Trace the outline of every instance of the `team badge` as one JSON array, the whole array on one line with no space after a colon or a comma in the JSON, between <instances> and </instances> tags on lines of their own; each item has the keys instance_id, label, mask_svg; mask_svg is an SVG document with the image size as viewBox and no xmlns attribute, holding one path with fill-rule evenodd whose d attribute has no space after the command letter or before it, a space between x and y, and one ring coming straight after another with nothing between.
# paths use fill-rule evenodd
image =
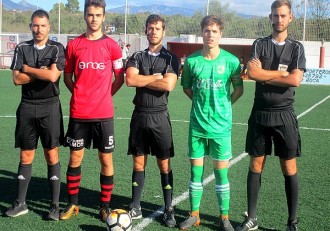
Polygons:
<instances>
[{"instance_id":1,"label":"team badge","mask_svg":"<svg viewBox=\"0 0 330 231\"><path fill-rule=\"evenodd\" d=\"M287 71L288 67L288 65L280 64L279 63L278 70L283 71Z\"/></svg>"},{"instance_id":2,"label":"team badge","mask_svg":"<svg viewBox=\"0 0 330 231\"><path fill-rule=\"evenodd\" d=\"M218 68L218 74L223 74L225 71L225 66L219 65Z\"/></svg>"}]
</instances>

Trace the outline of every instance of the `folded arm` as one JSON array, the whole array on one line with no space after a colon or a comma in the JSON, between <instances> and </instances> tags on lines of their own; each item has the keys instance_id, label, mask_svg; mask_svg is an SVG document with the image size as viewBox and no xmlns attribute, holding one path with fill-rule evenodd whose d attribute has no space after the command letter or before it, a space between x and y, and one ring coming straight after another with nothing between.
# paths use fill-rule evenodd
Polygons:
<instances>
[{"instance_id":1,"label":"folded arm","mask_svg":"<svg viewBox=\"0 0 330 231\"><path fill-rule=\"evenodd\" d=\"M173 90L176 84L177 80L177 75L173 73L168 73L164 75L159 75L159 79L146 85L146 87L153 90L162 91L168 91L168 92Z\"/></svg>"},{"instance_id":2,"label":"folded arm","mask_svg":"<svg viewBox=\"0 0 330 231\"><path fill-rule=\"evenodd\" d=\"M17 85L22 85L30 83L36 80L34 77L29 75L25 73L23 73L18 70L13 70L12 74L13 78L13 81L14 85L19 86Z\"/></svg>"},{"instance_id":3,"label":"folded arm","mask_svg":"<svg viewBox=\"0 0 330 231\"><path fill-rule=\"evenodd\" d=\"M247 67L247 73L249 78L258 82L263 82L287 76L290 74L286 71L272 70L266 70L262 69L261 63L259 59L252 59L248 62Z\"/></svg>"},{"instance_id":4,"label":"folded arm","mask_svg":"<svg viewBox=\"0 0 330 231\"><path fill-rule=\"evenodd\" d=\"M58 70L56 64L56 62L49 67L38 69L40 68L34 68L24 64L22 70L22 72L31 76L32 76L37 79L52 82L56 82L60 76L61 75L61 71Z\"/></svg>"},{"instance_id":5,"label":"folded arm","mask_svg":"<svg viewBox=\"0 0 330 231\"><path fill-rule=\"evenodd\" d=\"M156 80L161 78L164 76L160 75L140 75L138 69L134 67L128 67L126 71L126 85L129 87L145 87L149 84L156 81Z\"/></svg>"},{"instance_id":6,"label":"folded arm","mask_svg":"<svg viewBox=\"0 0 330 231\"><path fill-rule=\"evenodd\" d=\"M303 71L299 69L294 69L290 74L286 76L282 76L282 77L267 81L263 82L266 84L282 87L296 87L300 86L301 82L302 82L303 76L304 71Z\"/></svg>"}]
</instances>

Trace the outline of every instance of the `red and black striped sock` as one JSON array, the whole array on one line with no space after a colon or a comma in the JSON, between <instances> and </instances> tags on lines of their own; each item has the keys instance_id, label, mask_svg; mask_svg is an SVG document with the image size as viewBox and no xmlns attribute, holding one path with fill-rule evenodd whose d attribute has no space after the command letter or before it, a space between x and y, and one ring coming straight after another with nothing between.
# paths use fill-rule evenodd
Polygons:
<instances>
[{"instance_id":1,"label":"red and black striped sock","mask_svg":"<svg viewBox=\"0 0 330 231\"><path fill-rule=\"evenodd\" d=\"M69 196L69 203L72 204L78 205L78 197L79 189L81 178L81 166L77 167L72 167L68 166L67 173L67 189Z\"/></svg>"},{"instance_id":2,"label":"red and black striped sock","mask_svg":"<svg viewBox=\"0 0 330 231\"><path fill-rule=\"evenodd\" d=\"M107 176L100 174L100 178L101 194L101 207L109 207L110 202L114 186L114 181L113 183L114 176Z\"/></svg>"}]
</instances>

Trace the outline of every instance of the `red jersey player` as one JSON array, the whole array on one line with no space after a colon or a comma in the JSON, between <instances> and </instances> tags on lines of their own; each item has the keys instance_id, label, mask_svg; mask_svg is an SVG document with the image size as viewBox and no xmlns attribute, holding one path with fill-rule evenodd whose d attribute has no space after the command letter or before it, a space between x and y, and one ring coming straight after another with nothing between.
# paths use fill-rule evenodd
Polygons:
<instances>
[{"instance_id":1,"label":"red jersey player","mask_svg":"<svg viewBox=\"0 0 330 231\"><path fill-rule=\"evenodd\" d=\"M66 86L72 93L70 104L70 119L67 133L65 137L65 145L70 147L70 158L67 171L67 190L69 194L69 203L66 209L61 213L60 218L62 220L70 219L73 215L77 215L79 211L78 202L78 196L81 177L81 165L84 153L84 148L90 148L93 139L93 148L98 149L98 153L101 166L100 179L101 190L100 217L104 222L109 214L109 205L112 193L113 185L113 177L114 173L112 155L115 146L114 139L114 126L113 122L114 110L112 97L120 88L124 82L122 57L120 46L113 40L102 33L102 24L105 19L105 7L106 5L104 0L85 0L84 15L87 27L86 32L68 43L66 54L66 65L64 79ZM112 74L114 73L114 81Z\"/></svg>"}]
</instances>

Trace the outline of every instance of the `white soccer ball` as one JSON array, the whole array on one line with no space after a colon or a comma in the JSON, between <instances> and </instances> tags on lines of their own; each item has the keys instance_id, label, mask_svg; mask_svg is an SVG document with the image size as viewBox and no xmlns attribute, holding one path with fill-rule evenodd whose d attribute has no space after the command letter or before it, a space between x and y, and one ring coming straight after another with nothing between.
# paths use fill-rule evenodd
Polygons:
<instances>
[{"instance_id":1,"label":"white soccer ball","mask_svg":"<svg viewBox=\"0 0 330 231\"><path fill-rule=\"evenodd\" d=\"M131 217L127 211L122 209L115 209L114 211L113 209L107 218L106 222L106 226L108 231L130 231L132 228L132 221Z\"/></svg>"}]
</instances>

